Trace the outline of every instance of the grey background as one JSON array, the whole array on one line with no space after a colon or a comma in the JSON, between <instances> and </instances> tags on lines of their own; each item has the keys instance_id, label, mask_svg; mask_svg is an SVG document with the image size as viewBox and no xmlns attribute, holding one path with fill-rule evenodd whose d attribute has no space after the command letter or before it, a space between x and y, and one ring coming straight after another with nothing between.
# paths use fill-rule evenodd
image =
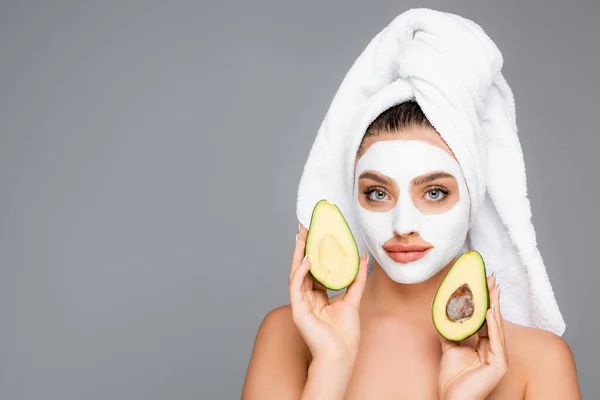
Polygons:
<instances>
[{"instance_id":1,"label":"grey background","mask_svg":"<svg viewBox=\"0 0 600 400\"><path fill-rule=\"evenodd\" d=\"M343 76L370 39L403 10L420 5L458 13L481 24L505 54L505 75L514 90L538 242L568 326L565 335L575 354L585 397L600 395L597 361L600 357L597 284L600 268L597 258L599 141L597 132L600 55L599 2L512 1L244 1L151 1L88 2L2 1L0 10L0 398L4 400L73 399L238 399L257 327L268 310L287 302L287 273L296 230L295 194L302 167L319 124Z\"/></svg>"}]
</instances>

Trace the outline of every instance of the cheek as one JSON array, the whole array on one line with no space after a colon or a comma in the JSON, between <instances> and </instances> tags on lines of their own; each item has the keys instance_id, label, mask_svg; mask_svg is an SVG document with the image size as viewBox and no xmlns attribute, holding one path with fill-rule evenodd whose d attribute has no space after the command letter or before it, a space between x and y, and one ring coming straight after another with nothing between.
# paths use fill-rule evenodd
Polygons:
<instances>
[{"instance_id":1,"label":"cheek","mask_svg":"<svg viewBox=\"0 0 600 400\"><path fill-rule=\"evenodd\" d=\"M411 195L416 208L424 215L437 215L446 213L452 210L457 204L464 194L459 194L459 189L457 184L453 185L444 185L449 191L448 195L442 194L445 197L440 201L431 200L430 194L421 190L414 191Z\"/></svg>"},{"instance_id":2,"label":"cheek","mask_svg":"<svg viewBox=\"0 0 600 400\"><path fill-rule=\"evenodd\" d=\"M451 210L442 214L424 216L424 220L421 226L421 236L427 241L438 247L447 248L455 248L463 243L468 231L468 212L462 207L456 207Z\"/></svg>"},{"instance_id":3,"label":"cheek","mask_svg":"<svg viewBox=\"0 0 600 400\"><path fill-rule=\"evenodd\" d=\"M373 211L360 207L357 214L359 223L363 231L368 237L375 238L383 237L387 238L393 235L393 215L389 212L381 212Z\"/></svg>"},{"instance_id":4,"label":"cheek","mask_svg":"<svg viewBox=\"0 0 600 400\"><path fill-rule=\"evenodd\" d=\"M417 209L424 215L435 215L444 214L452 210L457 203L459 199L457 195L452 195L442 201L437 202L428 199L424 196L418 196L415 198L413 200Z\"/></svg>"}]
</instances>

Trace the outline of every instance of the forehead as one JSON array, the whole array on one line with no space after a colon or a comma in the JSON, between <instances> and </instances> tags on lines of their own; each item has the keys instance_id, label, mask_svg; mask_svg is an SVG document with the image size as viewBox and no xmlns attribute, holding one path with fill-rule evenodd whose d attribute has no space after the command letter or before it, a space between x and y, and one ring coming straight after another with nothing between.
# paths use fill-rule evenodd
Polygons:
<instances>
[{"instance_id":1,"label":"forehead","mask_svg":"<svg viewBox=\"0 0 600 400\"><path fill-rule=\"evenodd\" d=\"M418 140L427 142L442 149L454 158L454 154L446 143L436 131L429 127L413 126L400 131L388 132L382 132L378 134L369 136L365 138L361 146L362 148L361 154L364 155L369 148L377 142L401 139L408 140ZM358 157L356 161L358 163Z\"/></svg>"},{"instance_id":2,"label":"forehead","mask_svg":"<svg viewBox=\"0 0 600 400\"><path fill-rule=\"evenodd\" d=\"M397 137L395 139L379 141L371 144L357 163L356 170L357 176L365 170L377 171L396 179L409 180L417 176L436 171L439 172L444 171L456 177L460 175L460 168L454 157L442 148L427 141L413 139L407 140Z\"/></svg>"}]
</instances>

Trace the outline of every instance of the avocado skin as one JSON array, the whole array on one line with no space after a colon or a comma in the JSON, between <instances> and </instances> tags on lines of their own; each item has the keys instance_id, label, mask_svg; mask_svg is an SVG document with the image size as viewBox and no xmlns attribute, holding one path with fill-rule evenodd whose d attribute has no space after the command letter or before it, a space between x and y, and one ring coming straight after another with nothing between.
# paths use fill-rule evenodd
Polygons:
<instances>
[{"instance_id":1,"label":"avocado skin","mask_svg":"<svg viewBox=\"0 0 600 400\"><path fill-rule=\"evenodd\" d=\"M355 250L357 259L359 259L359 252L356 243L346 219L340 209L334 204L329 202L325 199L320 199L316 204L311 214L311 226L314 220L315 215L319 208L321 204L327 204L335 208L344 224L347 228L353 241L354 241L353 246ZM349 276L349 279L347 283L339 287L332 286L322 282L312 273L312 268L308 271L313 279L323 285L326 289L334 291L339 291L344 289L348 287L355 280L358 273L359 268L357 266L353 275ZM309 239L311 236L311 231L309 226L304 253L308 257L308 247Z\"/></svg>"}]
</instances>

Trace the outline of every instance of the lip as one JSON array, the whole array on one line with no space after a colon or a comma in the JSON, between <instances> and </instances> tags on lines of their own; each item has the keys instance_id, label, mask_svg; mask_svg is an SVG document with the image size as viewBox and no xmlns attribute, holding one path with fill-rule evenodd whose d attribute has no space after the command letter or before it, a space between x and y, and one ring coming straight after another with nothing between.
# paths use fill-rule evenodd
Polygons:
<instances>
[{"instance_id":1,"label":"lip","mask_svg":"<svg viewBox=\"0 0 600 400\"><path fill-rule=\"evenodd\" d=\"M394 244L383 245L383 249L390 258L396 262L403 263L407 263L415 261L423 257L428 253L432 246L428 245L409 244L399 243L392 243Z\"/></svg>"},{"instance_id":2,"label":"lip","mask_svg":"<svg viewBox=\"0 0 600 400\"><path fill-rule=\"evenodd\" d=\"M385 251L390 252L418 252L425 251L431 248L431 245L408 244L400 243L395 243L382 246Z\"/></svg>"},{"instance_id":3,"label":"lip","mask_svg":"<svg viewBox=\"0 0 600 400\"><path fill-rule=\"evenodd\" d=\"M415 261L423 257L428 253L431 248L427 248L426 250L418 251L391 251L385 250L386 254L394 261L400 263L407 263Z\"/></svg>"}]
</instances>

